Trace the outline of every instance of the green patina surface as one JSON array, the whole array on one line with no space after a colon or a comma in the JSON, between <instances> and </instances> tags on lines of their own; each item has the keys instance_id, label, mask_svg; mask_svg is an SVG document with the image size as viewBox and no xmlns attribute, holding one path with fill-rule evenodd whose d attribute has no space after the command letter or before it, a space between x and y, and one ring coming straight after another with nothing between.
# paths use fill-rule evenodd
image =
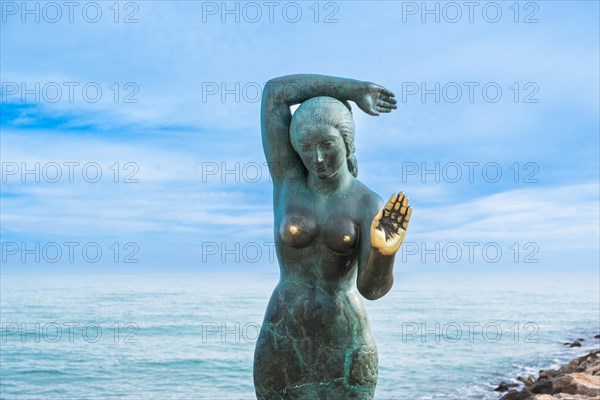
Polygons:
<instances>
[{"instance_id":1,"label":"green patina surface","mask_svg":"<svg viewBox=\"0 0 600 400\"><path fill-rule=\"evenodd\" d=\"M268 304L263 325L257 341L254 362L254 379L257 398L263 400L291 399L324 400L373 399L377 380L377 351L371 333L362 298L377 299L391 288L395 247L392 242L399 243L394 230L402 220L391 220L379 213L383 205L382 199L356 179L358 169L354 153L354 123L348 100L354 101L362 110L372 115L391 111L395 106L392 93L375 84L319 75L295 75L269 81L263 94L262 121L263 146L273 180L274 235L281 276ZM375 215L380 215L382 229L382 247L373 250L370 234ZM300 104L293 117L289 106Z\"/></svg>"}]
</instances>

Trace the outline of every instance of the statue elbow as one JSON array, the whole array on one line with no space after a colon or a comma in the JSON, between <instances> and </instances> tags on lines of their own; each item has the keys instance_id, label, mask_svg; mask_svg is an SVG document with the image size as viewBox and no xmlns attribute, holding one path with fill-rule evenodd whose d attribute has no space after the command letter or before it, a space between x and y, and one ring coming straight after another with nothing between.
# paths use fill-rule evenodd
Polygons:
<instances>
[{"instance_id":1,"label":"statue elbow","mask_svg":"<svg viewBox=\"0 0 600 400\"><path fill-rule=\"evenodd\" d=\"M371 285L367 286L363 285L358 285L358 290L361 295L366 299L372 301L377 300L386 295L391 289L393 283L392 279L383 285Z\"/></svg>"}]
</instances>

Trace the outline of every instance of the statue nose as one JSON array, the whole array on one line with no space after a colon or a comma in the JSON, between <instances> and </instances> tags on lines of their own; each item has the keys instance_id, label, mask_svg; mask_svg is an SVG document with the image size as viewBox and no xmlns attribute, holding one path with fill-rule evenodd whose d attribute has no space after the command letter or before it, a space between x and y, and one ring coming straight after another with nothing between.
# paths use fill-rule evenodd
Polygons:
<instances>
[{"instance_id":1,"label":"statue nose","mask_svg":"<svg viewBox=\"0 0 600 400\"><path fill-rule=\"evenodd\" d=\"M322 163L323 161L323 155L320 149L317 148L316 151L316 157L317 163Z\"/></svg>"}]
</instances>

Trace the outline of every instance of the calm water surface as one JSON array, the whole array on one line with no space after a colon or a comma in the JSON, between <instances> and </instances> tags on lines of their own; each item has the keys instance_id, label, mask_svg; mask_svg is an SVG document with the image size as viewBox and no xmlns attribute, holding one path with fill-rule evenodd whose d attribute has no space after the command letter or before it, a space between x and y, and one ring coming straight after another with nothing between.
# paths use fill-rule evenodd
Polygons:
<instances>
[{"instance_id":1,"label":"calm water surface","mask_svg":"<svg viewBox=\"0 0 600 400\"><path fill-rule=\"evenodd\" d=\"M253 399L252 364L255 341L267 302L278 278L276 274L245 274L151 276L3 275L1 282L1 310L2 332L0 361L1 399ZM543 283L538 280L497 281L493 278L462 279L428 278L397 274L395 286L387 296L375 302L366 302L380 357L377 399L457 399L497 399L501 396L492 389L502 381L538 373L540 368L554 367L599 345L592 337L600 332L600 311L597 279L551 279ZM586 339L584 348L570 349L562 343L580 337Z\"/></svg>"}]
</instances>

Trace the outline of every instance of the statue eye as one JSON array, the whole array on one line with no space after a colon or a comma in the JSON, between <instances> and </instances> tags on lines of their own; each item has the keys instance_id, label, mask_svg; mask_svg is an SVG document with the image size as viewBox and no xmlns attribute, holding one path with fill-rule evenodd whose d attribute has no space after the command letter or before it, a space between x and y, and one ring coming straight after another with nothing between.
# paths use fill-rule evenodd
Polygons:
<instances>
[{"instance_id":1,"label":"statue eye","mask_svg":"<svg viewBox=\"0 0 600 400\"><path fill-rule=\"evenodd\" d=\"M325 141L327 142L323 142L322 146L327 149L331 148L333 144L331 141Z\"/></svg>"}]
</instances>

